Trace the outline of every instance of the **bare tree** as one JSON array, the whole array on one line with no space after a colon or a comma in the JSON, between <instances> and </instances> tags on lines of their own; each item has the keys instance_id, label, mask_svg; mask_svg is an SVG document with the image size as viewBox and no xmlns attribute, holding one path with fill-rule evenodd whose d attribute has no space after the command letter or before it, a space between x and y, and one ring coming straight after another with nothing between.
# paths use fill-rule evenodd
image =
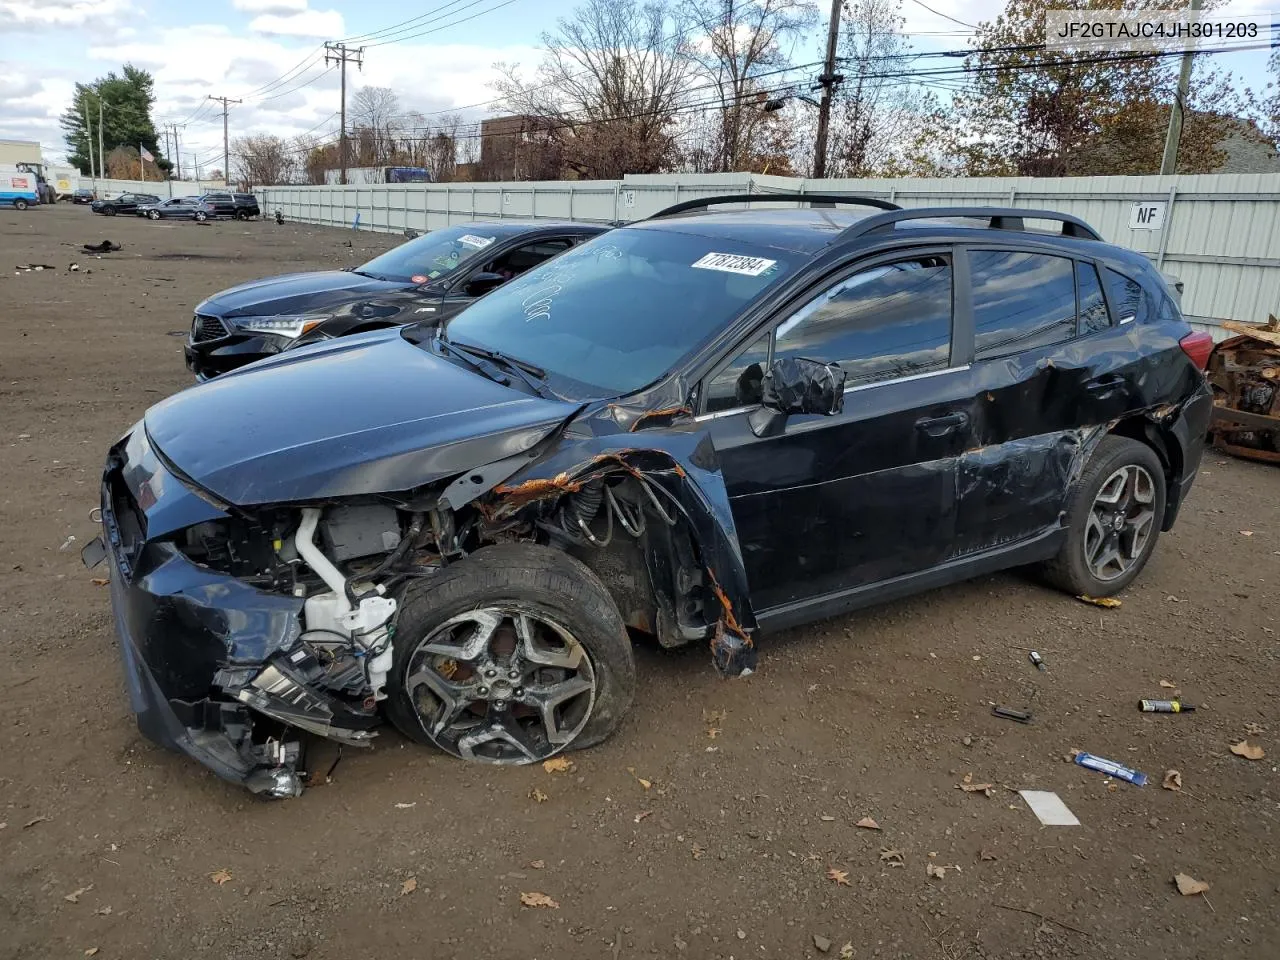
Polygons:
<instances>
[{"instance_id":1,"label":"bare tree","mask_svg":"<svg viewBox=\"0 0 1280 960\"><path fill-rule=\"evenodd\" d=\"M314 134L302 134L294 137L289 148L292 158L297 166L297 175L304 183L318 185L326 183L326 170L338 168L340 162L338 148L335 143L323 143L319 137Z\"/></svg>"},{"instance_id":2,"label":"bare tree","mask_svg":"<svg viewBox=\"0 0 1280 960\"><path fill-rule=\"evenodd\" d=\"M936 106L930 93L911 78L910 44L901 33L905 20L901 13L902 0L852 0L842 8L840 50L844 80L834 94L827 169L832 176L854 177L897 174L910 141L920 132L923 118Z\"/></svg>"},{"instance_id":3,"label":"bare tree","mask_svg":"<svg viewBox=\"0 0 1280 960\"><path fill-rule=\"evenodd\" d=\"M747 170L755 166L754 160L777 126L777 118L771 118L761 109L768 98L768 83L759 74L777 75L790 64L789 50L816 20L817 10L810 0L690 0L691 15L705 36L692 46L692 56L715 95L719 129L713 171Z\"/></svg>"},{"instance_id":4,"label":"bare tree","mask_svg":"<svg viewBox=\"0 0 1280 960\"><path fill-rule=\"evenodd\" d=\"M283 138L267 133L236 138L231 144L231 153L238 179L251 186L287 183L293 179L297 167L296 156Z\"/></svg>"},{"instance_id":5,"label":"bare tree","mask_svg":"<svg viewBox=\"0 0 1280 960\"><path fill-rule=\"evenodd\" d=\"M354 159L353 166L378 166L394 162L397 134L400 121L400 103L398 95L388 87L363 86L353 95L348 115L349 121L352 125L350 154Z\"/></svg>"},{"instance_id":6,"label":"bare tree","mask_svg":"<svg viewBox=\"0 0 1280 960\"><path fill-rule=\"evenodd\" d=\"M676 153L671 127L691 69L684 14L668 0L587 0L570 17L558 19L556 32L542 34L543 58L532 81L519 77L517 64L496 64L503 76L493 85L503 99L506 112L530 118L533 129L512 130L512 136L529 139L583 177L612 178L628 173L653 172L670 168Z\"/></svg>"}]
</instances>

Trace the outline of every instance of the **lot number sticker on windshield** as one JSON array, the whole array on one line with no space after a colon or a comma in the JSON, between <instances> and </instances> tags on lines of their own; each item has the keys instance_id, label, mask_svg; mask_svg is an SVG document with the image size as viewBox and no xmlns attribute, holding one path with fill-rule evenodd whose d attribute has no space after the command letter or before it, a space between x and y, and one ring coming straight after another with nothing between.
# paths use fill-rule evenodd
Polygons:
<instances>
[{"instance_id":1,"label":"lot number sticker on windshield","mask_svg":"<svg viewBox=\"0 0 1280 960\"><path fill-rule=\"evenodd\" d=\"M483 248L492 243L494 238L489 238L472 235L464 235L459 238L459 242L466 245L478 248Z\"/></svg>"},{"instance_id":2,"label":"lot number sticker on windshield","mask_svg":"<svg viewBox=\"0 0 1280 960\"><path fill-rule=\"evenodd\" d=\"M711 252L692 265L695 268L714 270L755 277L759 276L772 267L776 265L777 261L758 257Z\"/></svg>"}]
</instances>

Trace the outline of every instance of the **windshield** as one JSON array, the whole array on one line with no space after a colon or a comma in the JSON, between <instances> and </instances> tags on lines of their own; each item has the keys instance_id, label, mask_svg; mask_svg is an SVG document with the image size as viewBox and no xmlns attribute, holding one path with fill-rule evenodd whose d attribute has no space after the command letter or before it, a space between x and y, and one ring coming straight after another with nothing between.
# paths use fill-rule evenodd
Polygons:
<instances>
[{"instance_id":1,"label":"windshield","mask_svg":"<svg viewBox=\"0 0 1280 960\"><path fill-rule=\"evenodd\" d=\"M737 242L653 229L620 229L600 236L516 278L481 299L447 323L446 335L451 341L496 350L588 388L593 394L615 396L631 393L659 379L692 350L716 334L762 292L785 276L794 265L779 250L746 247Z\"/></svg>"},{"instance_id":2,"label":"windshield","mask_svg":"<svg viewBox=\"0 0 1280 960\"><path fill-rule=\"evenodd\" d=\"M387 280L420 284L443 277L472 260L490 246L496 238L495 234L484 229L483 225L471 224L436 230L398 246L357 268L356 272Z\"/></svg>"}]
</instances>

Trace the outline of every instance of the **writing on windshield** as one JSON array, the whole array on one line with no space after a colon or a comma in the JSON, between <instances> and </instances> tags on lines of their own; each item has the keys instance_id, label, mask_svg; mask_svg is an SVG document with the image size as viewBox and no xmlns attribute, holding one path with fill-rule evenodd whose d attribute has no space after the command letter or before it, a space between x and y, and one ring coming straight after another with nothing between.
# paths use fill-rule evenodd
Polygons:
<instances>
[{"instance_id":1,"label":"writing on windshield","mask_svg":"<svg viewBox=\"0 0 1280 960\"><path fill-rule=\"evenodd\" d=\"M495 240L497 236L482 234L474 224L464 227L453 227L436 230L409 241L371 260L357 268L357 272L392 281L422 283L443 277L482 254Z\"/></svg>"}]
</instances>

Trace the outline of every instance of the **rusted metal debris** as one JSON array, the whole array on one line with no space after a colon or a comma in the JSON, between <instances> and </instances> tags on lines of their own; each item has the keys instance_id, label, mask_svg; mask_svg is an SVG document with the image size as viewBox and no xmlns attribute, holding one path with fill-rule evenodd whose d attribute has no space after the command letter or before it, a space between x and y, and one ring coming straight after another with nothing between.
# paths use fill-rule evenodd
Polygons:
<instances>
[{"instance_id":1,"label":"rusted metal debris","mask_svg":"<svg viewBox=\"0 0 1280 960\"><path fill-rule=\"evenodd\" d=\"M647 411L638 417L629 428L629 432L634 432L652 426L666 426L679 417L692 415L692 410L686 405Z\"/></svg>"},{"instance_id":2,"label":"rusted metal debris","mask_svg":"<svg viewBox=\"0 0 1280 960\"><path fill-rule=\"evenodd\" d=\"M1273 314L1265 325L1251 325L1230 321L1223 323L1225 328L1240 335L1219 343L1213 350L1208 363L1207 376L1214 390L1214 410L1211 428L1214 446L1225 453L1280 464L1280 320Z\"/></svg>"}]
</instances>

